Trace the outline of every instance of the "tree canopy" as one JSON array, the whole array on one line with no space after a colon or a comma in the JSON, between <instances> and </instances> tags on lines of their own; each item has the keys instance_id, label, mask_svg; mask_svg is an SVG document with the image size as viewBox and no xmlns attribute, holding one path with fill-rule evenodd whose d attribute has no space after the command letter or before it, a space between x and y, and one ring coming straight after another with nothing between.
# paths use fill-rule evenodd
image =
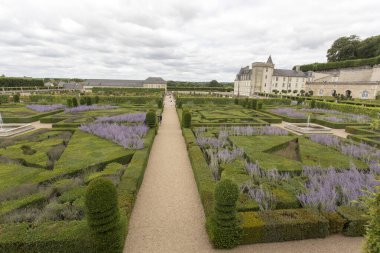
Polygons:
<instances>
[{"instance_id":1,"label":"tree canopy","mask_svg":"<svg viewBox=\"0 0 380 253\"><path fill-rule=\"evenodd\" d=\"M362 40L356 35L351 35L346 37L341 37L334 41L331 47L327 52L327 56L328 62L334 62L348 60L356 59L371 58L380 55L380 35L367 38L367 39Z\"/></svg>"}]
</instances>

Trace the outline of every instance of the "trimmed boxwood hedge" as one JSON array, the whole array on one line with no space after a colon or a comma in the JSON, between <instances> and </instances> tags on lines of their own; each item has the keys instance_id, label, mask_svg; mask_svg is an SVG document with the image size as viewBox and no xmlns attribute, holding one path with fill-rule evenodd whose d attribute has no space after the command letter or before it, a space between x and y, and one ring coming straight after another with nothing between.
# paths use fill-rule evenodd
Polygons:
<instances>
[{"instance_id":1,"label":"trimmed boxwood hedge","mask_svg":"<svg viewBox=\"0 0 380 253\"><path fill-rule=\"evenodd\" d=\"M37 86L39 87L44 86L44 83L42 79L23 78L5 77L0 77L0 87L33 87Z\"/></svg>"},{"instance_id":2,"label":"trimmed boxwood hedge","mask_svg":"<svg viewBox=\"0 0 380 253\"><path fill-rule=\"evenodd\" d=\"M366 215L366 211L358 207L352 206L342 206L338 207L337 211L343 218L347 220L347 222L344 227L343 232L344 235L349 236L355 237L358 236L362 236L365 234L365 230L366 224L367 224L369 219Z\"/></svg>"},{"instance_id":3,"label":"trimmed boxwood hedge","mask_svg":"<svg viewBox=\"0 0 380 253\"><path fill-rule=\"evenodd\" d=\"M372 66L378 64L380 64L380 56L377 56L377 57L361 59L348 60L335 62L320 63L316 63L303 65L300 66L301 71L307 72L308 71L320 71L327 70L344 68L348 68L364 66Z\"/></svg>"},{"instance_id":4,"label":"trimmed boxwood hedge","mask_svg":"<svg viewBox=\"0 0 380 253\"><path fill-rule=\"evenodd\" d=\"M377 118L380 114L380 107L374 108L370 107L372 108L361 106L355 105L345 104L330 102L316 101L316 107L319 108L326 109L335 110L348 113L360 114L364 114L373 117Z\"/></svg>"},{"instance_id":5,"label":"trimmed boxwood hedge","mask_svg":"<svg viewBox=\"0 0 380 253\"><path fill-rule=\"evenodd\" d=\"M262 243L269 242L276 242L294 240L299 240L313 238L323 238L329 235L329 221L317 212L313 210L303 208L301 209L285 209L269 211L253 212L244 212L240 214L242 221L243 237L242 244Z\"/></svg>"},{"instance_id":6,"label":"trimmed boxwood hedge","mask_svg":"<svg viewBox=\"0 0 380 253\"><path fill-rule=\"evenodd\" d=\"M56 110L48 112L40 113L35 114L35 115L24 117L3 117L3 122L6 123L30 123L36 121L37 121L41 118L55 114L65 111L61 109L60 110Z\"/></svg>"}]
</instances>

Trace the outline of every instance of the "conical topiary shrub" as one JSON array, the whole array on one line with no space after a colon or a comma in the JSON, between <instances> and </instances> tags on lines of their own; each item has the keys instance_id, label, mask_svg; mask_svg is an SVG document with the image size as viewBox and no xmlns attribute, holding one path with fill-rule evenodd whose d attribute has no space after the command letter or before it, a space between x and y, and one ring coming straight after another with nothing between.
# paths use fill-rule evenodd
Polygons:
<instances>
[{"instance_id":1,"label":"conical topiary shrub","mask_svg":"<svg viewBox=\"0 0 380 253\"><path fill-rule=\"evenodd\" d=\"M237 185L230 180L223 180L218 183L215 189L214 195L215 199L215 207L214 214L211 220L210 233L211 231L211 240L215 248L232 248L238 245L240 242L242 234L242 230L239 226L237 218L236 204L239 194L239 190Z\"/></svg>"},{"instance_id":2,"label":"conical topiary shrub","mask_svg":"<svg viewBox=\"0 0 380 253\"><path fill-rule=\"evenodd\" d=\"M190 128L191 126L191 113L188 111L184 111L183 113L182 122L182 126L185 128Z\"/></svg>"},{"instance_id":3,"label":"conical topiary shrub","mask_svg":"<svg viewBox=\"0 0 380 253\"><path fill-rule=\"evenodd\" d=\"M146 118L146 125L150 127L150 128L154 128L156 125L156 115L155 111L149 111L148 113L147 111Z\"/></svg>"},{"instance_id":4,"label":"conical topiary shrub","mask_svg":"<svg viewBox=\"0 0 380 253\"><path fill-rule=\"evenodd\" d=\"M86 192L85 202L87 217L87 221L89 226L92 231L92 235L94 240L94 247L96 247L96 252L120 252L122 248L123 232L121 228L119 210L117 202L117 197L116 188L110 180L100 177L91 181Z\"/></svg>"}]
</instances>

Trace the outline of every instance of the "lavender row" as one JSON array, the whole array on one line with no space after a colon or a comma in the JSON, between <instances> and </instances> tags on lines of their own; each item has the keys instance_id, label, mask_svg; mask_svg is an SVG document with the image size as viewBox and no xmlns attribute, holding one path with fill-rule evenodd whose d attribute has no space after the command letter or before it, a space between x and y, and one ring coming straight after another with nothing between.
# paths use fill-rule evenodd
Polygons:
<instances>
[{"instance_id":1,"label":"lavender row","mask_svg":"<svg viewBox=\"0 0 380 253\"><path fill-rule=\"evenodd\" d=\"M109 122L114 123L121 122L140 123L146 122L145 121L146 117L146 113L135 113L131 114L125 114L107 117L100 117L96 119L96 122Z\"/></svg>"},{"instance_id":2,"label":"lavender row","mask_svg":"<svg viewBox=\"0 0 380 253\"><path fill-rule=\"evenodd\" d=\"M83 125L79 128L84 131L95 135L105 139L110 140L126 148L131 149L140 149L144 148L144 143L143 138L147 133L149 129L146 125L138 125L128 126L115 124L105 123L94 123L90 124Z\"/></svg>"},{"instance_id":3,"label":"lavender row","mask_svg":"<svg viewBox=\"0 0 380 253\"><path fill-rule=\"evenodd\" d=\"M67 108L65 109L65 113L74 113L86 111L97 110L105 110L114 109L118 108L118 106L104 105L82 105L75 107L71 108Z\"/></svg>"},{"instance_id":4,"label":"lavender row","mask_svg":"<svg viewBox=\"0 0 380 253\"><path fill-rule=\"evenodd\" d=\"M61 104L45 105L40 105L32 104L25 106L29 109L30 109L34 111L41 112L47 112L66 108L66 106Z\"/></svg>"},{"instance_id":5,"label":"lavender row","mask_svg":"<svg viewBox=\"0 0 380 253\"><path fill-rule=\"evenodd\" d=\"M334 168L325 169L315 166L305 166L303 169L303 175L308 179L305 185L306 191L303 193L298 195L297 198L304 207L311 207L326 211L334 211L338 205L351 205L355 201L368 194L368 192L375 192L375 187L379 185L372 173L368 173L363 171L359 171L353 167L348 170L342 170L340 171Z\"/></svg>"},{"instance_id":6,"label":"lavender row","mask_svg":"<svg viewBox=\"0 0 380 253\"><path fill-rule=\"evenodd\" d=\"M338 137L331 135L316 134L314 135L310 135L310 140L321 144L335 148L345 155L360 159L364 161L369 164L375 161L380 162L380 150L370 146L363 143L356 144L352 142L349 143L341 141Z\"/></svg>"}]
</instances>

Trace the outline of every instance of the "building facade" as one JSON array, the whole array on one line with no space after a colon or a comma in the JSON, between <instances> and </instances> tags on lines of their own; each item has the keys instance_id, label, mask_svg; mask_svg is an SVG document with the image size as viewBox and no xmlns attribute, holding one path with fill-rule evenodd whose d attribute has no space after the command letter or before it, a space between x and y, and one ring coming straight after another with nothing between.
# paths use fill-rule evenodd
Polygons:
<instances>
[{"instance_id":1,"label":"building facade","mask_svg":"<svg viewBox=\"0 0 380 253\"><path fill-rule=\"evenodd\" d=\"M270 55L267 62L255 62L250 66L242 67L236 77L234 83L234 96L253 96L255 92L268 93L273 93L275 90L280 91L285 90L295 94L300 92L301 90L305 90L305 85L308 80L310 80L310 72L303 72L298 70L276 69L271 57Z\"/></svg>"},{"instance_id":2,"label":"building facade","mask_svg":"<svg viewBox=\"0 0 380 253\"><path fill-rule=\"evenodd\" d=\"M94 87L102 87L125 88L142 88L163 89L167 90L167 82L163 79L160 77L148 77L147 79L143 80L128 80L106 79L87 79L83 82L84 88L84 89L89 91L90 90Z\"/></svg>"},{"instance_id":3,"label":"building facade","mask_svg":"<svg viewBox=\"0 0 380 253\"><path fill-rule=\"evenodd\" d=\"M307 71L309 72L303 72L296 68L296 70L276 69L270 55L267 62L255 62L250 66L242 67L236 77L234 83L234 96L245 96L249 97L259 92L264 93L284 92L292 94L299 94L302 90L306 92L312 91L314 96L331 96L338 95L351 96L352 98L369 99L375 99L380 93L380 65L341 69L317 72Z\"/></svg>"},{"instance_id":4,"label":"building facade","mask_svg":"<svg viewBox=\"0 0 380 253\"><path fill-rule=\"evenodd\" d=\"M306 91L312 91L314 96L333 96L334 94L339 95L350 96L354 98L365 99L375 99L380 92L380 65L376 65L372 67L368 66L333 70L321 72L312 72L312 81L306 83Z\"/></svg>"}]
</instances>

